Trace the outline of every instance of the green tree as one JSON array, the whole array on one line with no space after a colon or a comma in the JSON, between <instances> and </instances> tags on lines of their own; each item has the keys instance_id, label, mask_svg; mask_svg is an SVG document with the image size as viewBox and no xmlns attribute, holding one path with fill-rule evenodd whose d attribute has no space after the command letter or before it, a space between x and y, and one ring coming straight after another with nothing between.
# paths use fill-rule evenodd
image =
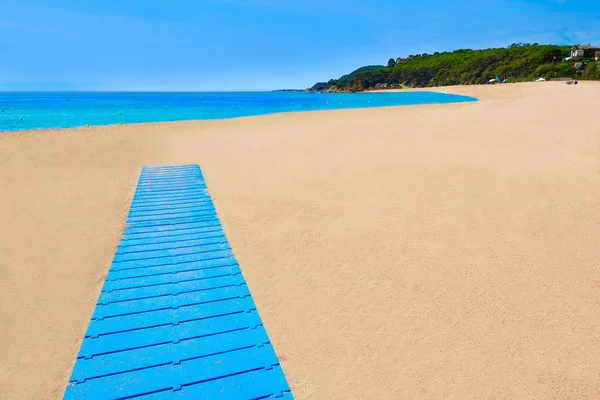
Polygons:
<instances>
[{"instance_id":1,"label":"green tree","mask_svg":"<svg viewBox=\"0 0 600 400\"><path fill-rule=\"evenodd\" d=\"M405 62L397 64L391 58L387 67L379 66L364 67L335 81L338 84L343 84L356 90L372 88L379 83L429 86L484 83L496 76L513 81L527 80L541 76L548 79L559 77L576 77L576 72L571 63L563 61L570 51L570 46L562 46L515 43L506 48L496 48L480 50L461 49L453 52L447 52L409 56ZM587 64L580 77L582 79L600 79L600 71L596 62Z\"/></svg>"}]
</instances>

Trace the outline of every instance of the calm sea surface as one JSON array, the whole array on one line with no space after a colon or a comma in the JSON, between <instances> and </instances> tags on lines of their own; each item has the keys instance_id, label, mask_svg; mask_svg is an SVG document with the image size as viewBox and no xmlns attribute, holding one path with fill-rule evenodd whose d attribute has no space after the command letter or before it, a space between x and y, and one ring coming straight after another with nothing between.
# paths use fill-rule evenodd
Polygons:
<instances>
[{"instance_id":1,"label":"calm sea surface","mask_svg":"<svg viewBox=\"0 0 600 400\"><path fill-rule=\"evenodd\" d=\"M137 92L133 93L118 92L113 93L97 92L0 92L0 131L12 131L48 128L63 128L100 125L189 120L210 120L290 112L426 104L434 104L477 101L470 97L428 92L339 94L311 94L303 92L278 92L166 93Z\"/></svg>"}]
</instances>

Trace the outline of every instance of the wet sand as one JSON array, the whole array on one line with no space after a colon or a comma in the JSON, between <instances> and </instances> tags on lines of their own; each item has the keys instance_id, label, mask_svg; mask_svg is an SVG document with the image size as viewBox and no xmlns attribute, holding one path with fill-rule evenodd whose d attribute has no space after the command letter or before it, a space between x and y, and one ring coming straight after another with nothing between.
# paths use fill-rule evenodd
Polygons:
<instances>
[{"instance_id":1,"label":"wet sand","mask_svg":"<svg viewBox=\"0 0 600 400\"><path fill-rule=\"evenodd\" d=\"M142 165L199 163L224 227L293 391L297 399L538 399L600 399L600 126L597 108L600 83L582 82L576 86L552 82L445 88L439 91L472 95L482 100L475 103L285 114L230 120L131 125L0 134L0 399L60 399L116 247Z\"/></svg>"}]
</instances>

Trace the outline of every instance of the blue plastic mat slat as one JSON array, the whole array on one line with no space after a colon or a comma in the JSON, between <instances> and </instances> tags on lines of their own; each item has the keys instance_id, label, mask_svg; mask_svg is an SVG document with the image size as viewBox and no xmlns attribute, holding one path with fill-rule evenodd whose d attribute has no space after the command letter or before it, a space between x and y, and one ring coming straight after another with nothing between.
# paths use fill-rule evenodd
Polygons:
<instances>
[{"instance_id":1,"label":"blue plastic mat slat","mask_svg":"<svg viewBox=\"0 0 600 400\"><path fill-rule=\"evenodd\" d=\"M155 217L166 216L168 217L173 214L190 213L190 212L204 214L202 213L207 213L214 214L214 207L210 206L193 206L191 207L187 207L169 208L165 207L160 209L158 208L150 210L141 210L131 213L130 212L130 217L137 216L135 217L144 216L151 216Z\"/></svg>"},{"instance_id":2,"label":"blue plastic mat slat","mask_svg":"<svg viewBox=\"0 0 600 400\"><path fill-rule=\"evenodd\" d=\"M192 201L194 196L187 196L192 198L191 200L184 198L170 202L166 202L160 199L136 199L136 208L134 212L149 211L154 211L161 208L167 209L171 209L175 210L184 207L211 207L212 209L213 204L212 202L202 201Z\"/></svg>"},{"instance_id":3,"label":"blue plastic mat slat","mask_svg":"<svg viewBox=\"0 0 600 400\"><path fill-rule=\"evenodd\" d=\"M191 164L189 167L185 166L165 166L164 168L148 167L144 167L142 170L142 176L162 175L165 174L188 173L193 173L199 175L197 171L197 166Z\"/></svg>"},{"instance_id":4,"label":"blue plastic mat slat","mask_svg":"<svg viewBox=\"0 0 600 400\"><path fill-rule=\"evenodd\" d=\"M140 178L139 183L146 182L151 182L155 181L159 182L164 181L168 181L174 177L178 177L179 178L177 182L181 182L185 180L203 180L203 177L190 171L186 172L179 172L170 174L166 173L155 174L150 172L145 172L143 178Z\"/></svg>"},{"instance_id":5,"label":"blue plastic mat slat","mask_svg":"<svg viewBox=\"0 0 600 400\"><path fill-rule=\"evenodd\" d=\"M232 314L244 311L249 311L255 308L253 301L249 296L244 298L236 298L206 303L187 305L183 305L177 308L172 308L134 314L105 318L91 321L87 331L84 337L90 337L127 331L154 327L164 325L173 324L173 321L183 322L198 319L214 317Z\"/></svg>"},{"instance_id":6,"label":"blue plastic mat slat","mask_svg":"<svg viewBox=\"0 0 600 400\"><path fill-rule=\"evenodd\" d=\"M170 202L173 204L180 205L186 202L196 201L197 197L203 195L202 192L193 192L174 196L144 196L146 197L139 196L134 199L135 203L140 205L142 207L157 205L164 205Z\"/></svg>"},{"instance_id":7,"label":"blue plastic mat slat","mask_svg":"<svg viewBox=\"0 0 600 400\"><path fill-rule=\"evenodd\" d=\"M90 358L96 355L112 353L161 344L175 342L193 338L212 335L260 326L260 320L256 312L247 312L189 321L173 324L117 333L91 338L85 338L77 358Z\"/></svg>"},{"instance_id":8,"label":"blue plastic mat slat","mask_svg":"<svg viewBox=\"0 0 600 400\"><path fill-rule=\"evenodd\" d=\"M202 270L232 266L237 266L237 264L234 257L230 256L229 257L217 258L204 261L183 263L143 268L120 270L111 270L108 274L106 280L109 281L121 279L137 278L160 275L173 274L188 271Z\"/></svg>"},{"instance_id":9,"label":"blue plastic mat slat","mask_svg":"<svg viewBox=\"0 0 600 400\"><path fill-rule=\"evenodd\" d=\"M170 168L167 170L162 170L144 169L142 172L142 177L158 177L171 175L184 174L191 174L195 176L200 176L195 169L191 168L190 169L182 168Z\"/></svg>"},{"instance_id":10,"label":"blue plastic mat slat","mask_svg":"<svg viewBox=\"0 0 600 400\"><path fill-rule=\"evenodd\" d=\"M208 219L213 218L214 213L209 210L205 211L192 211L186 210L184 211L173 211L169 213L157 214L150 214L144 213L136 214L129 216L127 220L127 224L131 224L135 222L159 222L163 224L167 222L177 221L182 219L199 218L204 218Z\"/></svg>"},{"instance_id":11,"label":"blue plastic mat slat","mask_svg":"<svg viewBox=\"0 0 600 400\"><path fill-rule=\"evenodd\" d=\"M214 227L214 228L201 231L196 230L188 233L173 234L158 236L143 237L136 239L122 238L119 245L119 248L125 248L131 246L146 244L155 244L170 243L180 241L201 239L224 234L220 227Z\"/></svg>"},{"instance_id":12,"label":"blue plastic mat slat","mask_svg":"<svg viewBox=\"0 0 600 400\"><path fill-rule=\"evenodd\" d=\"M201 176L194 169L190 169L180 168L178 169L172 168L168 170L160 170L142 169L142 178L155 177L159 177L171 175L186 174L191 174L195 176Z\"/></svg>"},{"instance_id":13,"label":"blue plastic mat slat","mask_svg":"<svg viewBox=\"0 0 600 400\"><path fill-rule=\"evenodd\" d=\"M138 188L134 198L137 199L142 200L147 198L151 199L156 198L167 198L171 196L177 197L180 196L187 196L204 193L206 192L206 188L201 185L195 185L188 187L172 187L170 188L166 187L158 189L158 188L153 190L144 188L145 187Z\"/></svg>"},{"instance_id":14,"label":"blue plastic mat slat","mask_svg":"<svg viewBox=\"0 0 600 400\"><path fill-rule=\"evenodd\" d=\"M155 179L158 180L163 179L167 179L171 178L172 179L182 177L191 177L199 179L203 179L204 178L193 171L189 170L185 171L186 170L180 170L178 171L164 172L143 171L141 180L144 181Z\"/></svg>"},{"instance_id":15,"label":"blue plastic mat slat","mask_svg":"<svg viewBox=\"0 0 600 400\"><path fill-rule=\"evenodd\" d=\"M203 178L193 174L176 174L167 176L163 175L141 179L138 182L138 188L143 185L147 185L151 188L155 187L154 183L160 185L164 185L169 184L169 186L176 187L188 184L191 182L202 184L205 183ZM173 178L177 178L176 180Z\"/></svg>"},{"instance_id":16,"label":"blue plastic mat slat","mask_svg":"<svg viewBox=\"0 0 600 400\"><path fill-rule=\"evenodd\" d=\"M266 399L289 400L294 399L289 391L283 372L280 366L275 366L271 369L259 370L246 373L242 375L236 375L228 377L215 381L209 381L193 385L185 386L179 391L163 391L143 397L148 400L169 400L186 398L187 399L214 399L229 400L252 399ZM280 393L280 395L276 395L271 392Z\"/></svg>"},{"instance_id":17,"label":"blue plastic mat slat","mask_svg":"<svg viewBox=\"0 0 600 400\"><path fill-rule=\"evenodd\" d=\"M207 289L214 289L244 284L244 278L240 275L229 275L231 276L206 278L188 281L173 283L166 283L161 285L140 287L118 290L103 292L100 295L98 302L105 305L110 303L128 301L168 295L175 295Z\"/></svg>"},{"instance_id":18,"label":"blue plastic mat slat","mask_svg":"<svg viewBox=\"0 0 600 400\"><path fill-rule=\"evenodd\" d=\"M204 218L213 218L214 213L209 211L195 212L187 212L172 212L167 214L153 215L139 215L141 216L133 215L128 217L127 222L129 224L136 222L154 222L158 221L163 222L169 222L175 220L185 219Z\"/></svg>"},{"instance_id":19,"label":"blue plastic mat slat","mask_svg":"<svg viewBox=\"0 0 600 400\"><path fill-rule=\"evenodd\" d=\"M204 184L204 179L193 174L186 175L179 174L175 176L177 177L177 184L173 183L173 176L168 177L160 176L142 179L138 180L138 187L143 185L147 185L154 188L153 184L164 185L179 186L187 184L191 182Z\"/></svg>"},{"instance_id":20,"label":"blue plastic mat slat","mask_svg":"<svg viewBox=\"0 0 600 400\"><path fill-rule=\"evenodd\" d=\"M134 196L134 201L140 205L145 205L153 203L164 203L170 200L174 202L186 201L190 201L197 200L198 197L204 195L206 191L205 189L199 189L197 190L193 190L185 191L174 193L167 193L161 194L157 193L153 194L145 194L139 193Z\"/></svg>"},{"instance_id":21,"label":"blue plastic mat slat","mask_svg":"<svg viewBox=\"0 0 600 400\"><path fill-rule=\"evenodd\" d=\"M143 181L138 183L136 196L142 195L150 193L163 192L171 193L181 191L199 191L206 190L206 186L204 181L199 179L192 183L188 178L186 181L180 181L181 177L176 177L177 183L165 184L169 178L160 180L156 180L151 185L150 181Z\"/></svg>"},{"instance_id":22,"label":"blue plastic mat slat","mask_svg":"<svg viewBox=\"0 0 600 400\"><path fill-rule=\"evenodd\" d=\"M192 236L199 237L204 234L222 233L223 231L221 226L216 224L208 225L196 227L179 227L169 230L156 230L149 232L143 232L139 231L123 234L119 243L125 245L132 243L142 243L140 242L152 243L152 241L159 243L166 241L170 241L177 240L178 237Z\"/></svg>"},{"instance_id":23,"label":"blue plastic mat slat","mask_svg":"<svg viewBox=\"0 0 600 400\"><path fill-rule=\"evenodd\" d=\"M180 196L165 196L165 198L156 197L154 198L145 198L145 199L138 195L136 203L138 205L141 207L145 207L155 205L168 205L170 204L175 205L188 204L192 202L206 202L198 199L198 193L203 193L200 191L197 193L191 193L186 195Z\"/></svg>"},{"instance_id":24,"label":"blue plastic mat slat","mask_svg":"<svg viewBox=\"0 0 600 400\"><path fill-rule=\"evenodd\" d=\"M98 304L92 317L95 319L147 312L159 310L213 302L249 296L249 292L246 285L243 285L183 293L176 296L164 296L147 299L142 299L125 302L112 303L108 304Z\"/></svg>"},{"instance_id":25,"label":"blue plastic mat slat","mask_svg":"<svg viewBox=\"0 0 600 400\"><path fill-rule=\"evenodd\" d=\"M138 181L138 186L142 184L150 184L154 182L161 184L168 182L175 186L181 185L191 181L199 182L204 185L204 178L195 174L191 172L181 172L177 173L162 173L160 174L144 173L144 177Z\"/></svg>"},{"instance_id":26,"label":"blue plastic mat slat","mask_svg":"<svg viewBox=\"0 0 600 400\"><path fill-rule=\"evenodd\" d=\"M201 204L212 204L212 201L195 196L191 195L192 196L186 196L180 199L171 198L155 200L140 200L138 195L138 201L136 201L136 207L140 207L141 210L147 207L152 207L157 205L166 206L172 205L173 206L177 206L200 203Z\"/></svg>"},{"instance_id":27,"label":"blue plastic mat slat","mask_svg":"<svg viewBox=\"0 0 600 400\"><path fill-rule=\"evenodd\" d=\"M156 367L129 372L125 374L117 374L95 379L90 379L80 384L70 384L67 388L72 390L75 396L82 395L75 390L83 385L87 385L87 389L102 398L111 398L115 392L115 387L119 388L118 392L119 398L133 397L169 389L179 390L184 386L227 377L236 374L267 369L279 364L270 344L260 347L256 347L194 359Z\"/></svg>"},{"instance_id":28,"label":"blue plastic mat slat","mask_svg":"<svg viewBox=\"0 0 600 400\"><path fill-rule=\"evenodd\" d=\"M194 171L198 170L199 173L198 166L195 164L179 164L177 165L156 165L146 166L142 167L143 171L158 171L167 170L169 171L185 169L193 169Z\"/></svg>"},{"instance_id":29,"label":"blue plastic mat slat","mask_svg":"<svg viewBox=\"0 0 600 400\"><path fill-rule=\"evenodd\" d=\"M147 219L136 220L135 218L132 220L127 219L126 224L126 229L134 223L136 227L140 227L147 228L152 227L158 230L165 229L172 225L183 224L193 222L214 222L215 218L212 216L199 216L195 216L179 217L176 218L172 217L167 218Z\"/></svg>"},{"instance_id":30,"label":"blue plastic mat slat","mask_svg":"<svg viewBox=\"0 0 600 400\"><path fill-rule=\"evenodd\" d=\"M174 195L176 196L185 195L190 195L196 193L207 190L199 185L182 186L174 187L165 186L160 188L149 189L143 185L137 189L136 199L154 198L161 197L166 197Z\"/></svg>"},{"instance_id":31,"label":"blue plastic mat slat","mask_svg":"<svg viewBox=\"0 0 600 400\"><path fill-rule=\"evenodd\" d=\"M150 259L125 261L114 263L112 268L116 270L138 269L143 268L177 264L198 261L206 261L219 258L230 257L233 255L230 249L225 250L213 250L205 252L193 254L185 254L173 257L166 257Z\"/></svg>"},{"instance_id":32,"label":"blue plastic mat slat","mask_svg":"<svg viewBox=\"0 0 600 400\"><path fill-rule=\"evenodd\" d=\"M143 255L147 252L156 251L182 249L192 247L202 247L210 245L220 244L226 242L226 237L222 234L215 235L213 234L209 234L204 238L156 243L129 245L120 246L117 250L116 254L123 255L127 255L138 254Z\"/></svg>"},{"instance_id":33,"label":"blue plastic mat slat","mask_svg":"<svg viewBox=\"0 0 600 400\"><path fill-rule=\"evenodd\" d=\"M154 182L161 184L168 182L172 184L175 179L177 179L177 184L181 184L186 183L190 181L200 182L201 184L205 184L204 179L201 177L192 173L186 172L180 172L182 173L164 174L150 174L146 173L146 178L139 180L138 185L146 184L150 184Z\"/></svg>"},{"instance_id":34,"label":"blue plastic mat slat","mask_svg":"<svg viewBox=\"0 0 600 400\"><path fill-rule=\"evenodd\" d=\"M142 224L128 225L125 227L122 239L126 240L137 236L144 238L149 238L157 236L162 236L183 233L180 231L201 230L209 230L209 228L221 228L221 225L219 224L217 219L211 218L209 219L188 221L186 222L175 222L159 224Z\"/></svg>"},{"instance_id":35,"label":"blue plastic mat slat","mask_svg":"<svg viewBox=\"0 0 600 400\"><path fill-rule=\"evenodd\" d=\"M183 196L187 196L204 193L206 192L206 187L202 185L194 185L192 186L183 186L173 187L163 186L159 188L149 189L143 186L138 188L134 198L137 200L150 200L160 198L167 198L171 196L179 197Z\"/></svg>"},{"instance_id":36,"label":"blue plastic mat slat","mask_svg":"<svg viewBox=\"0 0 600 400\"><path fill-rule=\"evenodd\" d=\"M154 260L158 261L166 259L173 259L178 256L193 255L204 253L218 252L230 249L226 241L217 240L215 243L209 244L202 246L197 246L177 248L166 250L147 251L138 253L128 254L116 254L113 261L115 263L120 263L122 268L126 262L137 264L147 260Z\"/></svg>"},{"instance_id":37,"label":"blue plastic mat slat","mask_svg":"<svg viewBox=\"0 0 600 400\"><path fill-rule=\"evenodd\" d=\"M176 165L152 166L143 166L142 171L146 173L157 172L169 172L191 170L196 172L198 168L196 164L180 164Z\"/></svg>"},{"instance_id":38,"label":"blue plastic mat slat","mask_svg":"<svg viewBox=\"0 0 600 400\"><path fill-rule=\"evenodd\" d=\"M168 231L160 230L156 232L139 232L127 234L122 236L120 243L127 245L131 243L139 243L143 242L150 243L154 242L159 243L166 241L173 241L178 240L179 237L200 237L205 234L223 233L221 226L215 224L199 227L183 228L173 229Z\"/></svg>"},{"instance_id":39,"label":"blue plastic mat slat","mask_svg":"<svg viewBox=\"0 0 600 400\"><path fill-rule=\"evenodd\" d=\"M113 374L170 364L175 360L185 360L204 357L225 352L232 351L268 344L269 340L263 327L252 329L246 329L225 333L221 335L206 336L175 343L170 343L137 349L126 352L112 353L81 360L79 368L73 372L71 379L75 381L83 381L87 379L100 377Z\"/></svg>"},{"instance_id":40,"label":"blue plastic mat slat","mask_svg":"<svg viewBox=\"0 0 600 400\"><path fill-rule=\"evenodd\" d=\"M208 221L194 221L186 223L172 224L170 225L166 224L162 226L157 231L156 227L152 226L147 227L133 226L126 227L124 231L123 239L127 240L127 239L135 237L136 234L143 238L149 238L157 236L164 236L174 234L178 234L182 231L191 231L196 230L200 231L216 228L222 229L217 219L212 219Z\"/></svg>"},{"instance_id":41,"label":"blue plastic mat slat","mask_svg":"<svg viewBox=\"0 0 600 400\"><path fill-rule=\"evenodd\" d=\"M172 179L184 177L191 177L199 179L203 179L202 175L199 175L193 171L189 170L181 170L177 171L164 171L160 172L146 171L142 171L142 176L141 180L144 181L155 179L155 180L168 179Z\"/></svg>"},{"instance_id":42,"label":"blue plastic mat slat","mask_svg":"<svg viewBox=\"0 0 600 400\"><path fill-rule=\"evenodd\" d=\"M120 279L112 280L107 279L103 288L103 291L121 290L138 287L160 285L168 283L175 283L201 279L228 276L240 274L241 272L238 266L229 266L225 267L221 267L205 269L201 269L187 270L173 273L173 272L166 274L137 277L133 277L126 279Z\"/></svg>"},{"instance_id":43,"label":"blue plastic mat slat","mask_svg":"<svg viewBox=\"0 0 600 400\"><path fill-rule=\"evenodd\" d=\"M195 197L195 195L190 196L181 197L178 203L166 204L163 199L158 198L139 200L136 201L136 204L139 204L139 209L136 208L136 212L140 212L155 211L161 208L168 208L174 210L173 212L183 207L210 207L209 212L212 208L212 203L200 203L194 206L189 199Z\"/></svg>"},{"instance_id":44,"label":"blue plastic mat slat","mask_svg":"<svg viewBox=\"0 0 600 400\"><path fill-rule=\"evenodd\" d=\"M151 205L141 205L136 208L136 212L160 211L163 210L179 210L183 208L199 208L204 207L214 209L214 207L212 207L212 203L208 202L186 202L181 204L173 204Z\"/></svg>"},{"instance_id":45,"label":"blue plastic mat slat","mask_svg":"<svg viewBox=\"0 0 600 400\"><path fill-rule=\"evenodd\" d=\"M124 231L86 333L64 399L162 398L221 399L292 398L285 378L223 231L199 168L195 165L144 167L132 203Z\"/></svg>"}]
</instances>

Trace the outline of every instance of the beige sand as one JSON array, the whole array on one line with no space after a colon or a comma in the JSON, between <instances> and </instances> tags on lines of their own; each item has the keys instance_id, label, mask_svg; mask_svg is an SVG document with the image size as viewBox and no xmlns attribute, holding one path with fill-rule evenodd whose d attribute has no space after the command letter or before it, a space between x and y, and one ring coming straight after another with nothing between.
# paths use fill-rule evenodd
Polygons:
<instances>
[{"instance_id":1,"label":"beige sand","mask_svg":"<svg viewBox=\"0 0 600 400\"><path fill-rule=\"evenodd\" d=\"M222 222L297 399L600 399L600 124L597 119L600 84L583 82L575 87L558 82L442 89L481 97L481 103L290 114L225 121L159 124L0 134L0 399L60 399L119 238L142 164L197 163L202 167Z\"/></svg>"}]
</instances>

